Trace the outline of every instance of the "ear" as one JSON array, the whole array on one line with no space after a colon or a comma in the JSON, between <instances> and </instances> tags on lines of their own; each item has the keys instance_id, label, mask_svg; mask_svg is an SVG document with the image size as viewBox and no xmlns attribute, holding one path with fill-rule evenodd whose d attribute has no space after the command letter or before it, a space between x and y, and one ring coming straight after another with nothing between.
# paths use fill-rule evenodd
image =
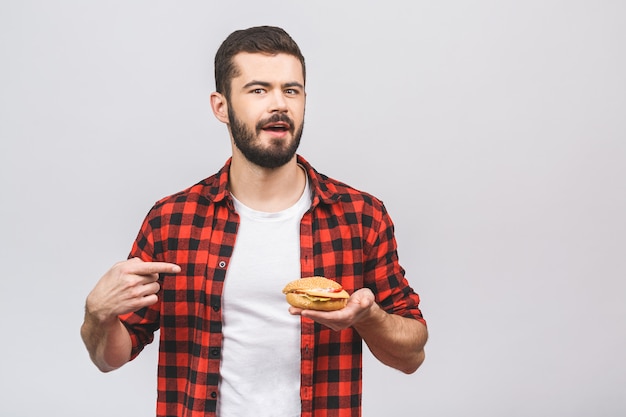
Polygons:
<instances>
[{"instance_id":1,"label":"ear","mask_svg":"<svg viewBox=\"0 0 626 417\"><path fill-rule=\"evenodd\" d=\"M216 118L223 123L229 124L228 113L228 104L224 95L217 92L213 92L210 97L210 101L212 110Z\"/></svg>"}]
</instances>

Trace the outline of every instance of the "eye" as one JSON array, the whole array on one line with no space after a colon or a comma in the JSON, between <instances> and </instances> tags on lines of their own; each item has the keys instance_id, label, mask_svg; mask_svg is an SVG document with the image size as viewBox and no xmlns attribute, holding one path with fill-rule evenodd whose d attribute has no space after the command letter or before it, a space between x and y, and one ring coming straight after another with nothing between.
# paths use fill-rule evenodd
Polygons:
<instances>
[{"instance_id":1,"label":"eye","mask_svg":"<svg viewBox=\"0 0 626 417\"><path fill-rule=\"evenodd\" d=\"M266 91L264 89L260 88L256 88L250 91L252 92L250 93L255 94L262 94Z\"/></svg>"},{"instance_id":2,"label":"eye","mask_svg":"<svg viewBox=\"0 0 626 417\"><path fill-rule=\"evenodd\" d=\"M299 94L299 90L292 88L288 88L290 89L286 89L285 92L288 95L295 95Z\"/></svg>"}]
</instances>

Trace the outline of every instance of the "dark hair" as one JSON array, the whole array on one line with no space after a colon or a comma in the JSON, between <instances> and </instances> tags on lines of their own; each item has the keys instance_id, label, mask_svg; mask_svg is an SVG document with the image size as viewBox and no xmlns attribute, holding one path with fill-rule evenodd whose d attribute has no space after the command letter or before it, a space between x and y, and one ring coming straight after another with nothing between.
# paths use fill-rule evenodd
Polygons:
<instances>
[{"instance_id":1,"label":"dark hair","mask_svg":"<svg viewBox=\"0 0 626 417\"><path fill-rule=\"evenodd\" d=\"M217 51L215 57L215 75L216 91L225 95L227 99L230 98L231 88L231 80L240 74L233 61L233 57L239 53L243 52L252 53L263 53L272 55L283 53L291 55L299 59L302 65L303 77L306 78L305 65L305 60L298 46L288 33L281 28L269 26L259 26L233 32L225 39Z\"/></svg>"}]
</instances>

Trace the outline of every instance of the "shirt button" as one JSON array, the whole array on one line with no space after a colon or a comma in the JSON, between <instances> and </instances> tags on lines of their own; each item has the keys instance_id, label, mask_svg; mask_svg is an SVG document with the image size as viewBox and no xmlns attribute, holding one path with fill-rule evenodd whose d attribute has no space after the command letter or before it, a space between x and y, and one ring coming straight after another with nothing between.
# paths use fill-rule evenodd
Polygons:
<instances>
[{"instance_id":1,"label":"shirt button","mask_svg":"<svg viewBox=\"0 0 626 417\"><path fill-rule=\"evenodd\" d=\"M212 348L210 351L210 355L215 358L220 356L220 349L216 348Z\"/></svg>"},{"instance_id":2,"label":"shirt button","mask_svg":"<svg viewBox=\"0 0 626 417\"><path fill-rule=\"evenodd\" d=\"M226 264L226 262L222 260L222 261L219 262L218 266L221 268L225 268Z\"/></svg>"},{"instance_id":3,"label":"shirt button","mask_svg":"<svg viewBox=\"0 0 626 417\"><path fill-rule=\"evenodd\" d=\"M215 392L213 392L210 394L211 398L215 399L217 397L217 393Z\"/></svg>"}]
</instances>

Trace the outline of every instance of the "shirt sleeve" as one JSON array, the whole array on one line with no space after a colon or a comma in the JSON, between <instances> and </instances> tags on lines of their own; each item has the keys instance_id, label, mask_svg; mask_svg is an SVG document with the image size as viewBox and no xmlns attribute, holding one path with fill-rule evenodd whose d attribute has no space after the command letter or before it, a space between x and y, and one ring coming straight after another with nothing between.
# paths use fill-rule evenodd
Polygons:
<instances>
[{"instance_id":1,"label":"shirt sleeve","mask_svg":"<svg viewBox=\"0 0 626 417\"><path fill-rule=\"evenodd\" d=\"M385 207L381 202L377 202L381 205L373 208L371 225L366 236L365 285L373 291L379 304L386 312L399 315L404 317L413 318L425 324L426 322L419 307L420 301L419 295L413 290L405 276L405 271L400 265L398 255L393 223Z\"/></svg>"},{"instance_id":2,"label":"shirt sleeve","mask_svg":"<svg viewBox=\"0 0 626 417\"><path fill-rule=\"evenodd\" d=\"M132 343L131 360L137 357L146 345L150 344L154 339L154 334L159 327L160 315L161 293L159 293L157 303L134 312L119 316L120 320L125 326L129 333ZM139 258L146 262L155 261L154 248L154 234L153 225L158 222L158 215L154 207L145 219L129 254L129 258Z\"/></svg>"}]
</instances>

